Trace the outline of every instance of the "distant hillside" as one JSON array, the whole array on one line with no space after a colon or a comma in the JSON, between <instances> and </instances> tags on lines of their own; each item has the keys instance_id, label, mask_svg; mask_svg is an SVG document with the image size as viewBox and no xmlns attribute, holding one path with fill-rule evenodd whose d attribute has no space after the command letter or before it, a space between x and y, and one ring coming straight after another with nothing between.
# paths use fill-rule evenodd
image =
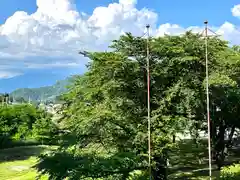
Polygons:
<instances>
[{"instance_id":1,"label":"distant hillside","mask_svg":"<svg viewBox=\"0 0 240 180\"><path fill-rule=\"evenodd\" d=\"M15 98L13 99L24 98L27 102L30 97L31 101L54 101L57 95L58 96L62 94L62 93L66 92L67 88L65 87L74 79L74 75L73 77L67 78L68 79L58 81L57 83L51 86L48 86L36 88L21 88L14 91L10 93L10 96Z\"/></svg>"}]
</instances>

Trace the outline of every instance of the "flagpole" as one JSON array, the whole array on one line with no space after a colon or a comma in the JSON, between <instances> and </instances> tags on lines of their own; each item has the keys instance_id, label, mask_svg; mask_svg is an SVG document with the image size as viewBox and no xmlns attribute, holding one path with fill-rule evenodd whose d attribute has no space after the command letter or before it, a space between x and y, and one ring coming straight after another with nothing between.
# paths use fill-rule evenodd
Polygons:
<instances>
[{"instance_id":1,"label":"flagpole","mask_svg":"<svg viewBox=\"0 0 240 180\"><path fill-rule=\"evenodd\" d=\"M148 102L147 104L148 108L148 155L149 171L149 179L151 180L151 127L150 110L150 76L149 59L149 31L150 25L146 25L147 31L147 59L146 57L147 61L147 86Z\"/></svg>"},{"instance_id":2,"label":"flagpole","mask_svg":"<svg viewBox=\"0 0 240 180\"><path fill-rule=\"evenodd\" d=\"M206 88L207 104L207 113L208 129L208 147L209 163L209 179L211 180L212 178L212 164L211 159L212 161L211 154L211 143L210 126L210 116L209 99L209 87L208 76L209 78L208 71L208 21L206 21L204 22L205 26L205 49L206 65Z\"/></svg>"}]
</instances>

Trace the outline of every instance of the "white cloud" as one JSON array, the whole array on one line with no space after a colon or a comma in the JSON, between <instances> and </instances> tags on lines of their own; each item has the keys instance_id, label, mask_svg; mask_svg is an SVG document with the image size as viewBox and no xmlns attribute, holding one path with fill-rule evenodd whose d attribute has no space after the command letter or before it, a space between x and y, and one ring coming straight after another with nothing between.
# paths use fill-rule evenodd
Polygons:
<instances>
[{"instance_id":1,"label":"white cloud","mask_svg":"<svg viewBox=\"0 0 240 180\"><path fill-rule=\"evenodd\" d=\"M22 75L22 73L9 71L0 71L0 79L6 79L21 75Z\"/></svg>"},{"instance_id":2,"label":"white cloud","mask_svg":"<svg viewBox=\"0 0 240 180\"><path fill-rule=\"evenodd\" d=\"M171 24L168 23L160 25L158 29L157 28L157 32L156 35L159 36L164 36L165 34L170 35L172 35L181 34L185 32L185 29L176 24Z\"/></svg>"},{"instance_id":3,"label":"white cloud","mask_svg":"<svg viewBox=\"0 0 240 180\"><path fill-rule=\"evenodd\" d=\"M110 4L106 7L96 7L92 15L89 16L82 12L77 12L74 0L36 0L38 10L32 14L21 11L16 12L10 17L6 21L0 28L0 54L1 62L6 62L5 58L18 59L18 65L27 68L45 68L66 66L67 67L73 67L77 63L81 64L83 63L75 60L80 56L76 53L80 50L93 50L91 51L105 50L113 39L117 39L120 34L130 31L136 35L142 35L144 30L145 24L150 23L154 29L157 21L157 14L146 9L137 10L135 7L137 0L120 0L119 3L114 3ZM55 57L56 62L48 61L49 57ZM61 61L57 60L60 56L64 57ZM29 62L29 57L33 58ZM68 62L70 58L73 62ZM43 58L34 58L39 56ZM19 64L20 60L23 64Z\"/></svg>"},{"instance_id":4,"label":"white cloud","mask_svg":"<svg viewBox=\"0 0 240 180\"><path fill-rule=\"evenodd\" d=\"M137 0L119 0L119 3L126 6L133 6L137 4Z\"/></svg>"},{"instance_id":5,"label":"white cloud","mask_svg":"<svg viewBox=\"0 0 240 180\"><path fill-rule=\"evenodd\" d=\"M13 16L9 17L1 28L1 35L6 36L11 44L11 47L6 51L23 51L37 54L39 50L52 53L53 51L57 51L71 53L75 53L79 48L90 50L101 50L106 49L110 41L117 38L123 32L130 31L139 36L143 31L145 25L148 21L154 26L157 20L157 14L146 9L138 10L135 8L136 0L120 0L120 2L111 4L107 7L96 7L92 15L88 17L82 13L77 12L75 5L73 0L37 0L38 10L34 13L29 15L25 12L19 11L13 14Z\"/></svg>"},{"instance_id":6,"label":"white cloud","mask_svg":"<svg viewBox=\"0 0 240 180\"><path fill-rule=\"evenodd\" d=\"M8 47L10 44L8 40L7 41L7 37L0 34L0 51L2 49L4 49L8 48ZM0 29L0 33L1 33L1 27Z\"/></svg>"},{"instance_id":7,"label":"white cloud","mask_svg":"<svg viewBox=\"0 0 240 180\"><path fill-rule=\"evenodd\" d=\"M236 5L232 8L232 15L236 17L240 17L240 4Z\"/></svg>"},{"instance_id":8,"label":"white cloud","mask_svg":"<svg viewBox=\"0 0 240 180\"><path fill-rule=\"evenodd\" d=\"M229 41L233 44L240 44L240 31L239 27L238 27L235 25L228 22L226 22L221 26L220 26L218 30L217 29L216 33L222 35L224 39Z\"/></svg>"},{"instance_id":9,"label":"white cloud","mask_svg":"<svg viewBox=\"0 0 240 180\"><path fill-rule=\"evenodd\" d=\"M119 3L112 3L105 7L96 7L91 15L86 15L85 13L77 11L74 0L36 0L37 8L36 12L32 14L28 14L22 11L15 12L12 16L8 18L4 24L0 26L0 58L15 58L18 63L22 63L22 67L31 68L58 67L63 66L70 67L82 62L76 61L79 56L77 53L78 50L105 50L113 39L116 39L125 32L131 32L135 35L143 35L146 23L151 25L151 34L161 36L165 34L180 34L188 30L195 32L201 32L203 27L191 27L185 28L175 24L166 23L157 27L158 14L145 8L139 10L136 8L137 0L119 0ZM240 30L233 24L226 22L220 28L213 28L226 39L236 44L240 44ZM236 5L232 9L233 16L240 17L240 5ZM46 57L56 57L57 62L50 61ZM37 57L41 56L43 58L34 58L35 55ZM57 60L60 57L68 57ZM33 57L30 59L26 57Z\"/></svg>"},{"instance_id":10,"label":"white cloud","mask_svg":"<svg viewBox=\"0 0 240 180\"><path fill-rule=\"evenodd\" d=\"M63 63L65 64L57 62L56 63L41 64L37 64L29 63L31 64L27 65L26 64L27 68L32 69L39 69L44 68L44 69L48 68L63 67L76 67L80 65L76 63Z\"/></svg>"}]
</instances>

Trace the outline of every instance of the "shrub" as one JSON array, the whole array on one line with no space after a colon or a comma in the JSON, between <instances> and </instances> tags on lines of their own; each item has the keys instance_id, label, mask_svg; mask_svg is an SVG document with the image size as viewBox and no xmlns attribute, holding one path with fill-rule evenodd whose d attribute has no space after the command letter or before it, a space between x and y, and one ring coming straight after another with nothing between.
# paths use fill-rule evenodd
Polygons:
<instances>
[{"instance_id":1,"label":"shrub","mask_svg":"<svg viewBox=\"0 0 240 180\"><path fill-rule=\"evenodd\" d=\"M240 178L240 164L236 164L234 165L228 166L221 169L220 176L220 180L239 180Z\"/></svg>"},{"instance_id":2,"label":"shrub","mask_svg":"<svg viewBox=\"0 0 240 180\"><path fill-rule=\"evenodd\" d=\"M57 126L53 123L51 119L46 117L47 118L41 118L35 121L35 122L32 127L32 134L33 138L37 140L43 144L48 144L48 145L52 144L56 144L57 139L56 136L58 136L58 130Z\"/></svg>"},{"instance_id":3,"label":"shrub","mask_svg":"<svg viewBox=\"0 0 240 180\"><path fill-rule=\"evenodd\" d=\"M129 176L127 180L145 180L149 178L146 172L140 171L141 170L136 170L130 173L130 178Z\"/></svg>"}]
</instances>

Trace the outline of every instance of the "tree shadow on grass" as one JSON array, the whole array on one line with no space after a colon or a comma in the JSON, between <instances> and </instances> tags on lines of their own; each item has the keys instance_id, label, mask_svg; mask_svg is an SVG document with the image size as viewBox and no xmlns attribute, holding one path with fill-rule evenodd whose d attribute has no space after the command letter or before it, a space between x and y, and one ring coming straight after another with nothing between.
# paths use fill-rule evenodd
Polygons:
<instances>
[{"instance_id":1,"label":"tree shadow on grass","mask_svg":"<svg viewBox=\"0 0 240 180\"><path fill-rule=\"evenodd\" d=\"M209 169L207 168L203 168L205 169L200 169L196 170L186 173L180 173L170 179L174 180L172 179L177 180L190 180L197 179L195 180L204 179L208 179L209 175ZM215 168L213 169L212 170L212 178L214 179L218 179L220 175L220 172Z\"/></svg>"},{"instance_id":2,"label":"tree shadow on grass","mask_svg":"<svg viewBox=\"0 0 240 180\"><path fill-rule=\"evenodd\" d=\"M139 170L145 169L147 168L139 165L143 160L139 157L134 154L136 153L127 152L117 153L112 155L108 157L97 156L96 154L90 154L86 153L82 154L74 154L67 152L55 152L57 153L41 155L40 160L34 167L36 168L41 175L48 174L50 179L63 179L67 178L72 179L83 179L88 178L95 179L102 178L108 180L114 180L123 179L129 176L130 172L138 169Z\"/></svg>"},{"instance_id":3,"label":"tree shadow on grass","mask_svg":"<svg viewBox=\"0 0 240 180\"><path fill-rule=\"evenodd\" d=\"M44 146L24 146L22 147L18 147L6 149L0 150L0 163L5 162L19 160L25 160L31 157L32 156L38 156L48 147Z\"/></svg>"},{"instance_id":4,"label":"tree shadow on grass","mask_svg":"<svg viewBox=\"0 0 240 180\"><path fill-rule=\"evenodd\" d=\"M177 179L181 180L182 179L186 180L189 179L202 179L198 177L200 177L207 178L209 172L207 166L208 168L208 158L207 143L205 140L201 140L197 145L193 140L183 140L178 142L178 147L172 152L170 160L170 169L169 173L171 178L169 179ZM213 171L213 177L218 177L219 171L215 170L216 168L217 167L213 166L214 170Z\"/></svg>"},{"instance_id":5,"label":"tree shadow on grass","mask_svg":"<svg viewBox=\"0 0 240 180\"><path fill-rule=\"evenodd\" d=\"M197 169L206 167L207 161L206 156L207 158L207 150L205 147L204 141L198 144L194 144L192 140L184 140L179 142L178 143L178 147L171 153L170 157L170 161L171 171L192 171Z\"/></svg>"},{"instance_id":6,"label":"tree shadow on grass","mask_svg":"<svg viewBox=\"0 0 240 180\"><path fill-rule=\"evenodd\" d=\"M207 141L205 140L201 140L199 145L198 146L191 140L183 140L178 143L178 148L172 152L170 160L170 168L169 172L171 179L207 179L208 175L209 175L208 164L208 156ZM239 143L236 143L236 144L233 148L229 150L229 153L228 157L226 157L224 165L225 166L240 162L240 148ZM218 178L220 173L217 169L213 162L212 161L213 173L213 177Z\"/></svg>"}]
</instances>

